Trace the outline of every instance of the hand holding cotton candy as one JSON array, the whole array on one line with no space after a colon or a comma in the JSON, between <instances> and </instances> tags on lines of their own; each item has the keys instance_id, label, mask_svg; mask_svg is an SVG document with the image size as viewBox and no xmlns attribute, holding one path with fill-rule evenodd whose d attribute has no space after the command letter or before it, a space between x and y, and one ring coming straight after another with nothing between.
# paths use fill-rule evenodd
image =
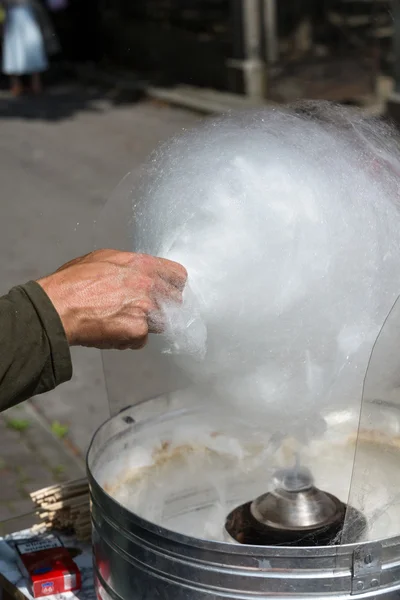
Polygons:
<instances>
[{"instance_id":1,"label":"hand holding cotton candy","mask_svg":"<svg viewBox=\"0 0 400 600\"><path fill-rule=\"evenodd\" d=\"M248 115L235 115L210 122L163 147L151 157L142 180L133 197L134 218L133 227L134 250L181 262L189 272L188 289L183 307L164 306L167 324L165 351L173 354L172 360L192 381L199 403L227 402L230 407L245 407L246 414L257 416L264 410L271 420L274 414L296 428L313 427L315 411L331 405L345 406L361 400L362 384L373 343L400 290L400 229L399 225L400 155L393 131L386 125L322 103L292 110L276 109Z\"/></svg>"}]
</instances>

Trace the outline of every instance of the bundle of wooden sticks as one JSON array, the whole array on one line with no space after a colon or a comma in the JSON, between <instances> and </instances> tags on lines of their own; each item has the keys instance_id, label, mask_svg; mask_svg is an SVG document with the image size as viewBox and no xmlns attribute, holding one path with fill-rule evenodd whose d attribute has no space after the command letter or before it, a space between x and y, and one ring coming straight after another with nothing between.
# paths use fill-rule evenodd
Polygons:
<instances>
[{"instance_id":1,"label":"bundle of wooden sticks","mask_svg":"<svg viewBox=\"0 0 400 600\"><path fill-rule=\"evenodd\" d=\"M45 528L49 530L68 531L73 531L80 542L90 540L91 533L89 489L87 480L84 478L67 483L53 486L36 491L31 494L31 499L38 508L37 512L42 524L35 526L39 529Z\"/></svg>"}]
</instances>

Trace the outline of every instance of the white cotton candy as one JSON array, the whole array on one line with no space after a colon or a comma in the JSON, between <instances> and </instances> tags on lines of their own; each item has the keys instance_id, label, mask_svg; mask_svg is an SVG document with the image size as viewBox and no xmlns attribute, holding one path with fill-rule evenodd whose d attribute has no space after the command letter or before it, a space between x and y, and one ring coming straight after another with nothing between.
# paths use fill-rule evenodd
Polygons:
<instances>
[{"instance_id":1,"label":"white cotton candy","mask_svg":"<svg viewBox=\"0 0 400 600\"><path fill-rule=\"evenodd\" d=\"M400 155L393 132L379 121L368 121L354 113L322 103L298 109L273 109L215 119L165 145L150 158L140 185L133 191L133 250L168 258L182 263L190 274L182 307L165 306L166 331L162 345L154 344L145 357L149 365L162 352L170 354L170 360L189 380L198 403L224 406L260 423L273 422L303 435L321 426L318 415L328 407L344 407L361 401L362 386L373 344L400 291L400 224L399 219Z\"/></svg>"},{"instance_id":2,"label":"white cotton candy","mask_svg":"<svg viewBox=\"0 0 400 600\"><path fill-rule=\"evenodd\" d=\"M185 354L200 359L204 359L206 354L207 340L207 329L204 321L202 315L201 307L188 281L183 293L183 301L181 305L178 305L164 301L161 304L164 317L163 316L164 333L167 343L164 352L175 354Z\"/></svg>"}]
</instances>

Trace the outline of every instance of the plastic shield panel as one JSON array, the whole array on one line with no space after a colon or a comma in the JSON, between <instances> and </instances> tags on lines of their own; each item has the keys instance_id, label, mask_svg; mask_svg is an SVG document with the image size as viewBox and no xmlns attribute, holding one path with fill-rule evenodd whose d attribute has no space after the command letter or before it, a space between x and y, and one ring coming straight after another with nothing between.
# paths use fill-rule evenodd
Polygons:
<instances>
[{"instance_id":1,"label":"plastic shield panel","mask_svg":"<svg viewBox=\"0 0 400 600\"><path fill-rule=\"evenodd\" d=\"M380 344L385 346L388 324L377 344L365 386L366 398L361 409L365 375L376 338L399 293L397 273L399 252L397 151L393 135L347 112L321 104L304 110L271 110L208 121L197 130L184 133L153 153L142 170L125 178L97 223L97 245L121 248L154 255L182 263L189 274L182 305L175 305L171 299L155 298L165 323L164 335L152 336L147 347L141 352L104 352L104 366L111 412L160 396L168 399L164 409L190 411L192 416L170 418L169 424L142 444L157 444L164 460L164 449L190 448L190 453L178 453L184 463L189 455L196 461L174 473L174 464L167 460L153 482L173 485L179 491L213 474L217 486L225 472L250 496L267 491L276 469L306 467L311 471L316 485L351 506L347 521L362 513L369 526L366 536L381 536L381 525L395 499L396 475L394 434L389 444L387 428L397 422L393 407L386 406L388 393L372 394L369 379L394 389L388 362L397 356L393 342L381 357ZM344 542L354 538L347 522ZM210 451L216 462L211 466L206 460Z\"/></svg>"},{"instance_id":2,"label":"plastic shield panel","mask_svg":"<svg viewBox=\"0 0 400 600\"><path fill-rule=\"evenodd\" d=\"M180 372L169 357L159 351L160 341L157 337L152 336L146 348L139 351L102 351L103 365L111 416L125 407L133 405L185 386L186 382L184 374ZM113 248L125 251L136 251L134 236L132 200L133 192L138 184L140 177L140 170L130 173L122 180L99 215L94 227L94 239L96 248Z\"/></svg>"},{"instance_id":3,"label":"plastic shield panel","mask_svg":"<svg viewBox=\"0 0 400 600\"><path fill-rule=\"evenodd\" d=\"M387 318L374 346L365 378L359 425L356 437L350 436L348 442L350 446L354 444L355 450L355 457L348 502L349 506L361 513L366 524L364 540L375 541L400 535L400 355L399 351L400 333L400 299L398 299ZM348 509L341 543L353 542L352 535L354 521L354 514Z\"/></svg>"},{"instance_id":4,"label":"plastic shield panel","mask_svg":"<svg viewBox=\"0 0 400 600\"><path fill-rule=\"evenodd\" d=\"M162 352L164 336L151 336L148 346L142 351L103 351L103 363L111 414L153 398L163 397L169 400L159 404L171 416L144 429L140 440L131 439L125 452L130 454L126 461L134 461L138 450L158 455L160 444L168 449L166 460L154 470L154 480L149 476L136 501L137 487L123 484L119 492L122 498L129 498L130 508L142 516L181 532L207 538L211 530L215 539L221 539L225 517L232 508L270 490L278 469L304 467L310 470L317 487L336 496L344 503L348 502L354 466L355 444L347 441L357 439L362 392L344 403L338 386L330 403L316 404L312 414L301 412L301 397L296 411L281 409L276 401L266 408L252 387L252 379L237 383L247 390L240 407L227 393L222 399L218 379L199 383L188 375L173 355ZM133 222L132 201L136 187L138 174L132 173L123 180L97 220L95 231L96 246L138 251L142 249L133 235L138 224ZM204 514L205 530L198 529L196 512L203 499L212 497L212 502ZM335 370L338 375L352 366L338 361ZM181 516L193 514L193 519Z\"/></svg>"}]
</instances>

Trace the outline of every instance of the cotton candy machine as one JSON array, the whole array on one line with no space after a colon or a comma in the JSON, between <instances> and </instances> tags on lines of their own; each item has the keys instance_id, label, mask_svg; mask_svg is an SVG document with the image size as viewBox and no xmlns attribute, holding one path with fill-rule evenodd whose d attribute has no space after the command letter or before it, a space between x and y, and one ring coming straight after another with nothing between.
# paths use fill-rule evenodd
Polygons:
<instances>
[{"instance_id":1,"label":"cotton candy machine","mask_svg":"<svg viewBox=\"0 0 400 600\"><path fill-rule=\"evenodd\" d=\"M373 126L345 116L340 136L329 117L320 127L295 115L274 110L247 120L211 125L209 130L177 143L149 163L150 184L126 179L104 217L99 244L141 251L177 259L187 256L191 297L184 299L182 311L168 313L167 335L151 337L148 347L138 353L104 352L103 360L112 417L96 433L87 456L91 492L96 585L101 600L211 600L367 598L400 599L400 304L398 298L398 212L397 201L400 180L391 167L400 161L392 142L377 143L381 138Z\"/></svg>"},{"instance_id":2,"label":"cotton candy machine","mask_svg":"<svg viewBox=\"0 0 400 600\"><path fill-rule=\"evenodd\" d=\"M88 469L92 498L93 537L97 588L100 598L140 599L161 597L166 599L223 598L235 599L262 598L399 598L400 580L400 402L395 386L381 384L396 381L394 350L400 322L400 304L397 304L376 344L365 382L363 399L360 409L325 414L325 431L306 444L272 434L216 411L212 414L191 403L188 391L174 392L124 409L103 425L95 436L88 454Z\"/></svg>"},{"instance_id":3,"label":"cotton candy machine","mask_svg":"<svg viewBox=\"0 0 400 600\"><path fill-rule=\"evenodd\" d=\"M268 496L251 505L261 511L255 516L250 508L245 516L247 528L242 528L240 508L262 488L261 482L248 474L239 484L233 471L223 487L224 499L213 477L225 472L231 460L217 452L197 450L213 472L210 478L196 485L196 473L188 477L186 448L155 445L156 463L147 468L145 455L134 466L123 448L148 436L154 440L155 429L161 428L164 437L183 417L182 411L168 411L169 400L165 398L134 408L129 408L106 424L97 434L89 454L97 586L100 598L172 598L248 598L252 597L291 598L350 598L353 594L365 598L381 594L386 598L398 597L400 548L398 537L391 536L399 533L399 510L395 503L376 516L371 532L365 532L367 518L358 510L352 533L347 529L346 536L352 543L340 544L347 511L341 501L328 493L314 492L313 502L303 502L307 492L288 492L300 496L301 510L292 499L284 511L268 510ZM180 487L173 485L161 508L157 501L174 475L180 479ZM381 465L386 478L391 476L398 482L397 466L389 461ZM398 464L399 452L380 441L382 456L394 453ZM313 516L313 526L298 525L298 516ZM315 507L317 515L305 509L306 505ZM377 508L367 503L366 513ZM261 515L269 521L267 525L259 519ZM157 416L149 416L158 409L162 412ZM210 465L210 453L217 464ZM365 439L365 451L370 445L370 441ZM321 476L322 463L316 468ZM281 520L270 523L274 516ZM254 522L248 525L249 514ZM281 517L290 516L289 523ZM233 521L239 518L239 528ZM198 476L205 478L199 469Z\"/></svg>"}]
</instances>

